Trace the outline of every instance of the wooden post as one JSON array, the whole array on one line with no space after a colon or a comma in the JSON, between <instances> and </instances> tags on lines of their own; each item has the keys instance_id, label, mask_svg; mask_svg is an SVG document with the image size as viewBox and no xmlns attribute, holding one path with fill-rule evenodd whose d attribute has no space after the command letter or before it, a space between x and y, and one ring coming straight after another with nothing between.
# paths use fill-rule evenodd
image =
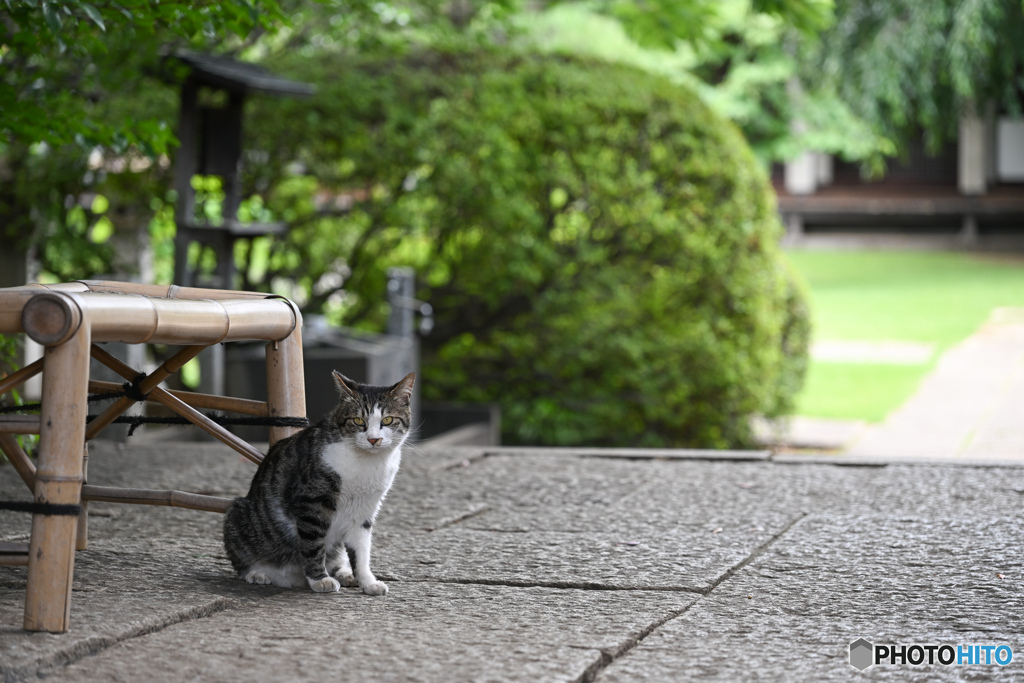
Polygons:
<instances>
[{"instance_id":1,"label":"wooden post","mask_svg":"<svg viewBox=\"0 0 1024 683\"><path fill-rule=\"evenodd\" d=\"M301 316L296 309L296 323L291 335L278 342L272 342L266 346L267 390L268 415L272 417L304 417L306 412L301 334ZM270 446L280 440L300 431L298 427L271 427L269 437Z\"/></svg>"},{"instance_id":2,"label":"wooden post","mask_svg":"<svg viewBox=\"0 0 1024 683\"><path fill-rule=\"evenodd\" d=\"M78 517L77 531L76 536L76 550L84 550L88 549L88 501L81 499L81 511ZM83 445L82 464L82 483L84 487L88 482L88 470L89 450L88 441Z\"/></svg>"},{"instance_id":3,"label":"wooden post","mask_svg":"<svg viewBox=\"0 0 1024 683\"><path fill-rule=\"evenodd\" d=\"M45 504L80 504L82 480L82 451L85 435L90 338L89 324L83 324L65 343L45 349L40 440L36 475L35 502ZM78 521L75 516L35 514L32 523L24 622L24 629L32 631L66 632L69 626L71 588Z\"/></svg>"}]
</instances>

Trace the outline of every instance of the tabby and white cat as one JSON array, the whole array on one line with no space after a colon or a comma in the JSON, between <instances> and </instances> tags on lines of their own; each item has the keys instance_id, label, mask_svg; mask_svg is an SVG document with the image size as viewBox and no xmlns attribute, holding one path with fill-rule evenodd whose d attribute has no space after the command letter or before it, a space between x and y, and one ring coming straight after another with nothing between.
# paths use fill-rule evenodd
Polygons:
<instances>
[{"instance_id":1,"label":"tabby and white cat","mask_svg":"<svg viewBox=\"0 0 1024 683\"><path fill-rule=\"evenodd\" d=\"M371 530L375 518L399 468L402 445L410 428L410 402L415 376L412 372L390 388L358 384L335 371L333 375L341 397L339 405L319 422L275 444L257 470L246 498L236 498L226 513L223 536L228 557L240 577L251 583L295 587L307 584L316 592L338 591L341 586L358 586L368 595L385 595L389 588L370 571ZM354 553L354 570L346 548Z\"/></svg>"}]
</instances>

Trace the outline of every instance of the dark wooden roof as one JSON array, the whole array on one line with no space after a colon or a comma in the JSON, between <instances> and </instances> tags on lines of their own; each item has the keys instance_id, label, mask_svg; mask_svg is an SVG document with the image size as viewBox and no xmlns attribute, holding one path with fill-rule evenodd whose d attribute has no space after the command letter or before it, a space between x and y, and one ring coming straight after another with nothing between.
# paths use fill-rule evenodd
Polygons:
<instances>
[{"instance_id":1,"label":"dark wooden roof","mask_svg":"<svg viewBox=\"0 0 1024 683\"><path fill-rule=\"evenodd\" d=\"M239 93L258 92L286 96L309 96L315 92L315 86L279 77L259 65L240 61L227 57L180 49L172 52L165 58L179 61L190 68L190 77L201 83Z\"/></svg>"}]
</instances>

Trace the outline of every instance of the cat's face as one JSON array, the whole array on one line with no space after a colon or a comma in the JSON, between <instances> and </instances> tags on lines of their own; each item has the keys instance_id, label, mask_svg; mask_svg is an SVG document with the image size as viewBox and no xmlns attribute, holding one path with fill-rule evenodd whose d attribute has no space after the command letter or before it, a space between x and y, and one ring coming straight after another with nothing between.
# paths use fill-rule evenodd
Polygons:
<instances>
[{"instance_id":1,"label":"cat's face","mask_svg":"<svg viewBox=\"0 0 1024 683\"><path fill-rule=\"evenodd\" d=\"M335 371L333 375L341 398L339 405L334 414L335 420L341 430L357 448L370 452L390 452L404 442L410 427L410 400L416 373L411 373L391 387L382 387L359 384Z\"/></svg>"}]
</instances>

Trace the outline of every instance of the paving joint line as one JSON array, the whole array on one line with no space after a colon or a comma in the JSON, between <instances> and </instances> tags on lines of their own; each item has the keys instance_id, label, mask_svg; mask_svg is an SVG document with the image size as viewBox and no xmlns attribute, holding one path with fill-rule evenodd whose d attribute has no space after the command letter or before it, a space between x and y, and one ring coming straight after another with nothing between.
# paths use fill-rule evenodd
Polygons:
<instances>
[{"instance_id":1,"label":"paving joint line","mask_svg":"<svg viewBox=\"0 0 1024 683\"><path fill-rule=\"evenodd\" d=\"M379 578L395 581L401 583L429 583L455 585L501 586L512 588L545 588L559 590L616 591L655 592L679 592L703 595L707 593L708 588L666 586L650 587L633 587L617 586L595 582L545 581L521 581L506 579L497 579L475 578L470 579L448 578L424 578L406 579L379 573Z\"/></svg>"},{"instance_id":2,"label":"paving joint line","mask_svg":"<svg viewBox=\"0 0 1024 683\"><path fill-rule=\"evenodd\" d=\"M423 531L432 532L452 526L482 514L491 510L490 506L483 504L479 504L463 513L440 520L435 526L429 527L424 527Z\"/></svg>"},{"instance_id":3,"label":"paving joint line","mask_svg":"<svg viewBox=\"0 0 1024 683\"><path fill-rule=\"evenodd\" d=\"M61 669L89 657L94 656L120 643L158 632L177 624L209 617L229 609L235 604L227 598L221 597L209 603L196 606L177 612L155 622L137 626L122 633L106 636L92 636L27 664L8 667L0 666L0 675L5 680L24 680L52 675Z\"/></svg>"},{"instance_id":4,"label":"paving joint line","mask_svg":"<svg viewBox=\"0 0 1024 683\"><path fill-rule=\"evenodd\" d=\"M601 656L578 677L574 679L574 683L592 683L600 673L618 659L626 655L652 633L665 624L682 616L701 600L699 598L685 607L675 610L645 627L633 638L629 638L623 645L617 648L600 648Z\"/></svg>"},{"instance_id":5,"label":"paving joint line","mask_svg":"<svg viewBox=\"0 0 1024 683\"><path fill-rule=\"evenodd\" d=\"M774 535L752 551L748 556L729 569L712 582L704 594L705 596L710 594L722 583L733 576L742 569L763 554L784 535L798 523L807 517L810 514L806 511L801 513L793 519Z\"/></svg>"},{"instance_id":6,"label":"paving joint line","mask_svg":"<svg viewBox=\"0 0 1024 683\"><path fill-rule=\"evenodd\" d=\"M785 534L799 522L808 516L808 512L803 512L792 520L776 534L756 548L745 558L718 577L694 602L679 610L675 610L664 618L651 623L648 627L642 629L636 638L630 639L620 648L615 653L602 649L600 658L589 667L576 679L574 683L593 683L603 670L630 652L652 633L665 624L684 615L704 598L711 594L716 588L764 553Z\"/></svg>"}]
</instances>

